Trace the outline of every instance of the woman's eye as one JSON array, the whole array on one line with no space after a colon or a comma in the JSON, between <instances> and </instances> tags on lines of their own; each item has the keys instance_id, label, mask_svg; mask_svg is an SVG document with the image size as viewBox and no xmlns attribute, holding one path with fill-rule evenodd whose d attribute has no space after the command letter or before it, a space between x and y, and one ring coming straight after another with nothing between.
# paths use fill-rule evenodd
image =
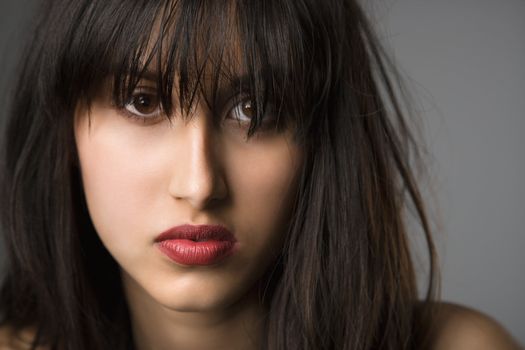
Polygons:
<instances>
[{"instance_id":1,"label":"woman's eye","mask_svg":"<svg viewBox=\"0 0 525 350\"><path fill-rule=\"evenodd\" d=\"M241 100L232 108L231 113L236 120L241 123L251 123L251 120L256 117L256 111L253 100L246 98Z\"/></svg>"},{"instance_id":2,"label":"woman's eye","mask_svg":"<svg viewBox=\"0 0 525 350\"><path fill-rule=\"evenodd\" d=\"M144 118L153 118L161 114L160 107L160 102L159 98L157 94L152 92L135 92L132 97L130 101L125 104L124 108L133 116Z\"/></svg>"}]
</instances>

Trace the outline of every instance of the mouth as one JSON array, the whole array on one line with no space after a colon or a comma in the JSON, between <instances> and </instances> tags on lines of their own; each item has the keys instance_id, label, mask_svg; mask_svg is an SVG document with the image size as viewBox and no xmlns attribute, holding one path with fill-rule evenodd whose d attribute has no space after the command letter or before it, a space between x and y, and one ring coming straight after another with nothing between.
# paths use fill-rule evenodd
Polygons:
<instances>
[{"instance_id":1,"label":"mouth","mask_svg":"<svg viewBox=\"0 0 525 350\"><path fill-rule=\"evenodd\" d=\"M223 226L217 225L201 225L197 226L187 225L181 225L168 230L162 233L156 238L155 243L159 250L176 263L180 265L189 266L197 265L202 266L218 264L236 251L237 246L235 237L228 229Z\"/></svg>"},{"instance_id":2,"label":"mouth","mask_svg":"<svg viewBox=\"0 0 525 350\"><path fill-rule=\"evenodd\" d=\"M233 234L225 227L221 225L181 225L169 229L161 233L155 240L155 242L160 242L165 240L184 239L196 242L208 241L211 240L236 242L236 240Z\"/></svg>"},{"instance_id":3,"label":"mouth","mask_svg":"<svg viewBox=\"0 0 525 350\"><path fill-rule=\"evenodd\" d=\"M196 242L204 242L209 240L203 239L191 239L191 241Z\"/></svg>"}]
</instances>

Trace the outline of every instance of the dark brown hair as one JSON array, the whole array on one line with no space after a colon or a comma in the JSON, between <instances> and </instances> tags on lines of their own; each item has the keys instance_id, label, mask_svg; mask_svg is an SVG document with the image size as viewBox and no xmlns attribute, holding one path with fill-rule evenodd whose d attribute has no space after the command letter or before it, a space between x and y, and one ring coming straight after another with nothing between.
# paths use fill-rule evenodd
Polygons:
<instances>
[{"instance_id":1,"label":"dark brown hair","mask_svg":"<svg viewBox=\"0 0 525 350\"><path fill-rule=\"evenodd\" d=\"M217 107L217 88L226 81L239 94L250 94L258 108L246 137L256 134L266 113L275 113L280 121L276 126L294 126L296 140L304 149L306 155L288 235L280 258L268 273L268 292L261 296L268 305L267 333L263 349L421 349L430 328L428 316L435 287L435 255L424 205L411 167L419 154L397 87L400 78L384 54L356 0L52 0L40 8L31 42L24 58L1 146L1 214L6 251L6 274L0 290L1 323L20 329L34 325L38 331L33 345L46 343L54 349L133 349L133 341L117 263L99 240L87 212L78 166L73 133L73 113L80 100L89 102L103 82L111 78L115 105L123 107L146 69L154 71L163 109L168 117L174 107L188 112L197 94L202 94L212 110ZM419 300L406 222L407 207L415 209L429 252L429 282L425 300ZM241 68L246 79L237 79Z\"/></svg>"}]
</instances>

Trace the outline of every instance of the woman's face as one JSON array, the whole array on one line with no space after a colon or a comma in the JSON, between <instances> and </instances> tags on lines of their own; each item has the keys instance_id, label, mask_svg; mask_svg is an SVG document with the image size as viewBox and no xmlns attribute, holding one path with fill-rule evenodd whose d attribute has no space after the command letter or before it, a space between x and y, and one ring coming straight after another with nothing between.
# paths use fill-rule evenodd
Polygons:
<instances>
[{"instance_id":1,"label":"woman's face","mask_svg":"<svg viewBox=\"0 0 525 350\"><path fill-rule=\"evenodd\" d=\"M106 96L94 100L90 108L77 108L75 119L75 136L87 205L94 226L102 242L121 267L125 285L147 295L170 309L182 311L201 311L219 309L238 300L254 286L279 253L290 217L292 202L296 189L298 174L302 160L302 152L292 140L292 131L276 132L270 127L246 141L246 134L252 110L248 101L230 105L226 103L220 125L215 122L205 104L195 103L193 119L186 123L176 110L171 122L159 113L152 83L140 82L132 103L121 109L116 108ZM158 249L155 240L159 234L173 227L183 225L218 224L224 226L234 234L237 241L234 253L217 263L210 265L184 265L170 259ZM140 119L141 114L146 115L146 119Z\"/></svg>"}]
</instances>

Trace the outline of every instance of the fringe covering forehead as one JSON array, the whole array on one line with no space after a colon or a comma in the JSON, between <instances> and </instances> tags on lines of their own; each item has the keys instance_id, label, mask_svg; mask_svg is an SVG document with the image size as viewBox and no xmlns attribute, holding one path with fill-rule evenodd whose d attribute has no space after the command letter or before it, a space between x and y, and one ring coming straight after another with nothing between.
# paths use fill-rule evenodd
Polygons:
<instances>
[{"instance_id":1,"label":"fringe covering forehead","mask_svg":"<svg viewBox=\"0 0 525 350\"><path fill-rule=\"evenodd\" d=\"M70 49L63 51L63 66L68 72L62 76L69 81L66 99L90 98L104 80L112 78L112 97L118 106L124 105L142 79L151 80L156 86L162 108L169 119L175 107L188 117L192 104L202 98L215 116L219 114L225 97L242 94L251 97L256 111L248 132L250 137L261 124L265 113L275 113L280 126L293 125L299 127L311 124L317 107L326 104L331 90L335 89L332 49L335 34L327 31L331 26L319 23L303 2L284 1L212 0L134 1L134 6L122 6L121 1L109 0L97 0L84 7L77 28L70 31Z\"/></svg>"}]
</instances>

